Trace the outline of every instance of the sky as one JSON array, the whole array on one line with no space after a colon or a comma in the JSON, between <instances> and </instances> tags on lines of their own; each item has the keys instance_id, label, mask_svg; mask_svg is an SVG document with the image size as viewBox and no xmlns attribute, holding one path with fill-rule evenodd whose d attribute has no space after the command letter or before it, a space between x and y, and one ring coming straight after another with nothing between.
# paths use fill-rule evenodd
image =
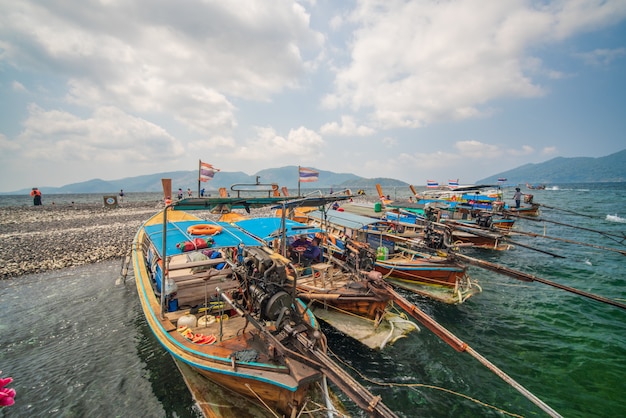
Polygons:
<instances>
[{"instance_id":1,"label":"sky","mask_svg":"<svg viewBox=\"0 0 626 418\"><path fill-rule=\"evenodd\" d=\"M177 0L0 0L0 193L35 187L56 187L97 178L107 180L180 170L196 170L200 159L224 171L254 174L263 169L297 165L370 178L386 177L424 186L429 178L444 183L453 178L464 184L530 163L540 163L556 157L601 157L626 149L626 1L622 0L412 0L345 1L323 0Z\"/></svg>"}]
</instances>

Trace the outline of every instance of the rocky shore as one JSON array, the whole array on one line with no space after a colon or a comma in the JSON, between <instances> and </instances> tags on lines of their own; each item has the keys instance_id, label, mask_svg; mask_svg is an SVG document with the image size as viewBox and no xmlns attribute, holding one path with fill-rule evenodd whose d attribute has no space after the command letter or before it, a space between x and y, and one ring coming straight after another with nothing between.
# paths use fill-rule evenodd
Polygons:
<instances>
[{"instance_id":1,"label":"rocky shore","mask_svg":"<svg viewBox=\"0 0 626 418\"><path fill-rule=\"evenodd\" d=\"M116 208L106 208L102 205L57 205L22 207L0 207L0 279L14 278L21 275L74 266L125 256L131 248L132 240L140 225L152 214L159 210L155 202L128 203Z\"/></svg>"}]
</instances>

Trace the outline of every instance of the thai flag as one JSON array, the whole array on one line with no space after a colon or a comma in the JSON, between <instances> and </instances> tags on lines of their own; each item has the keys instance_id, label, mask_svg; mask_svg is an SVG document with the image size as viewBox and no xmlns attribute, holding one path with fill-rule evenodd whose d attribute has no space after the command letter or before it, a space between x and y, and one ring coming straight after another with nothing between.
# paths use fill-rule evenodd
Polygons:
<instances>
[{"instance_id":1,"label":"thai flag","mask_svg":"<svg viewBox=\"0 0 626 418\"><path fill-rule=\"evenodd\" d=\"M201 182L205 182L213 179L214 175L216 171L220 171L221 170L217 169L210 164L200 161L199 179Z\"/></svg>"},{"instance_id":2,"label":"thai flag","mask_svg":"<svg viewBox=\"0 0 626 418\"><path fill-rule=\"evenodd\" d=\"M452 189L457 188L459 186L458 179L454 180L449 180L448 183L449 188Z\"/></svg>"},{"instance_id":3,"label":"thai flag","mask_svg":"<svg viewBox=\"0 0 626 418\"><path fill-rule=\"evenodd\" d=\"M438 188L438 182L437 182L433 180L427 180L427 188Z\"/></svg>"},{"instance_id":4,"label":"thai flag","mask_svg":"<svg viewBox=\"0 0 626 418\"><path fill-rule=\"evenodd\" d=\"M319 173L320 172L307 168L299 167L299 182L313 182L318 181Z\"/></svg>"}]
</instances>

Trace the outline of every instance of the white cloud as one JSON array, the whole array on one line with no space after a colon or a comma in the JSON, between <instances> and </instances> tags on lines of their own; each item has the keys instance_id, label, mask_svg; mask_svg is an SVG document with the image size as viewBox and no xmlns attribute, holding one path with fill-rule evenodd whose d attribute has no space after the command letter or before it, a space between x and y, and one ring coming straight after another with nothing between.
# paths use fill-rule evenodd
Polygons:
<instances>
[{"instance_id":1,"label":"white cloud","mask_svg":"<svg viewBox=\"0 0 626 418\"><path fill-rule=\"evenodd\" d=\"M19 92L26 92L27 90L23 84L17 81L13 81L11 84L13 90Z\"/></svg>"},{"instance_id":2,"label":"white cloud","mask_svg":"<svg viewBox=\"0 0 626 418\"><path fill-rule=\"evenodd\" d=\"M285 164L291 164L295 161L311 162L322 155L321 150L325 143L319 134L312 130L302 127L290 130L287 136L280 136L273 127L256 127L256 137L250 140L243 146L238 148L234 153L236 158L246 160L252 159L257 160L261 157L267 163L268 161L281 162Z\"/></svg>"},{"instance_id":3,"label":"white cloud","mask_svg":"<svg viewBox=\"0 0 626 418\"><path fill-rule=\"evenodd\" d=\"M492 159L500 157L503 153L501 148L498 146L484 143L474 140L468 140L466 141L460 141L455 143L455 147L462 157L476 159Z\"/></svg>"},{"instance_id":4,"label":"white cloud","mask_svg":"<svg viewBox=\"0 0 626 418\"><path fill-rule=\"evenodd\" d=\"M70 113L56 110L47 111L36 105L32 105L28 108L30 113L24 124L24 129L15 142L19 143L21 157L31 161L64 162L69 160L73 162L105 162L128 163L148 162L181 156L184 150L183 145L161 128L145 120L128 115L115 107L104 107L96 109L90 118L82 119Z\"/></svg>"},{"instance_id":5,"label":"white cloud","mask_svg":"<svg viewBox=\"0 0 626 418\"><path fill-rule=\"evenodd\" d=\"M596 66L610 66L613 62L626 56L626 48L616 48L614 49L597 49L590 52L573 54L577 57L583 60L586 64Z\"/></svg>"},{"instance_id":6,"label":"white cloud","mask_svg":"<svg viewBox=\"0 0 626 418\"><path fill-rule=\"evenodd\" d=\"M535 152L534 148L528 145L522 145L521 149L516 149L512 148L507 150L508 154L515 156L524 156L534 154Z\"/></svg>"},{"instance_id":7,"label":"white cloud","mask_svg":"<svg viewBox=\"0 0 626 418\"><path fill-rule=\"evenodd\" d=\"M297 87L309 61L315 59L324 41L323 36L309 28L309 15L303 7L293 1L285 0L263 4L254 1L238 2L190 2L185 4L185 13L180 13L179 5L167 1L153 0L147 8L143 2L75 3L68 4L21 2L0 18L0 24L19 36L21 45L13 44L6 54L9 61L19 60L68 78L68 101L90 108L112 105L129 112L167 112L192 131L205 134L216 128L223 130L236 125L232 98L267 100L284 89Z\"/></svg>"},{"instance_id":8,"label":"white cloud","mask_svg":"<svg viewBox=\"0 0 626 418\"><path fill-rule=\"evenodd\" d=\"M334 122L325 124L320 128L320 132L325 135L350 136L369 136L375 133L375 130L363 125L358 125L353 117L345 115L341 117L341 123Z\"/></svg>"},{"instance_id":9,"label":"white cloud","mask_svg":"<svg viewBox=\"0 0 626 418\"><path fill-rule=\"evenodd\" d=\"M530 77L536 72L550 74L553 78L562 76L559 71L544 68L540 59L529 55L535 46L559 41L579 31L624 18L626 11L626 2L613 1L563 2L536 4L523 1L491 2L472 0L441 3L370 0L360 2L351 17L353 23L359 26L351 46L351 63L338 71L335 91L324 98L323 104L328 108L370 109L372 118L382 127L420 127L442 121L474 118L490 110L484 108L486 103L500 98L517 97L537 97L545 94L544 88Z\"/></svg>"},{"instance_id":10,"label":"white cloud","mask_svg":"<svg viewBox=\"0 0 626 418\"><path fill-rule=\"evenodd\" d=\"M557 151L557 147L553 146L549 147L546 147L541 150L541 154L544 155L556 155Z\"/></svg>"}]
</instances>

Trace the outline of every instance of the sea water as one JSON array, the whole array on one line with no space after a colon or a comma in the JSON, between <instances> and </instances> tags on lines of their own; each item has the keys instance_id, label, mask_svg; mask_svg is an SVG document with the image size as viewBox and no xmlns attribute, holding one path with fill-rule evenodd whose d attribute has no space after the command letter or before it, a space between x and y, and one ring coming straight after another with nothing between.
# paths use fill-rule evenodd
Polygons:
<instances>
[{"instance_id":1,"label":"sea water","mask_svg":"<svg viewBox=\"0 0 626 418\"><path fill-rule=\"evenodd\" d=\"M0 281L0 363L1 377L13 376L17 393L15 406L0 409L0 417L62 416L67 417L193 417L200 416L170 356L162 350L147 328L140 308L132 276L123 285L116 285L122 262L118 260ZM565 417L617 417L626 416L626 310L536 282L525 282L470 266L470 273L484 290L460 306L443 305L405 292L401 293L490 362ZM458 353L425 328L379 351L371 350L325 326L330 352L353 376L402 417L502 417L504 412L524 416L546 416L540 409L468 353ZM519 246L505 252L465 251L467 255L514 268L541 278L626 303L625 256L610 249L626 250L623 239L625 232L626 183L603 184L557 185L549 189L529 191L542 206L541 221L517 220L516 229L593 245L589 246L555 240L517 236L511 240L564 257L560 258ZM344 398L353 416L366 416ZM408 197L411 192L397 191L395 198ZM74 203L82 196L73 194Z\"/></svg>"}]
</instances>

